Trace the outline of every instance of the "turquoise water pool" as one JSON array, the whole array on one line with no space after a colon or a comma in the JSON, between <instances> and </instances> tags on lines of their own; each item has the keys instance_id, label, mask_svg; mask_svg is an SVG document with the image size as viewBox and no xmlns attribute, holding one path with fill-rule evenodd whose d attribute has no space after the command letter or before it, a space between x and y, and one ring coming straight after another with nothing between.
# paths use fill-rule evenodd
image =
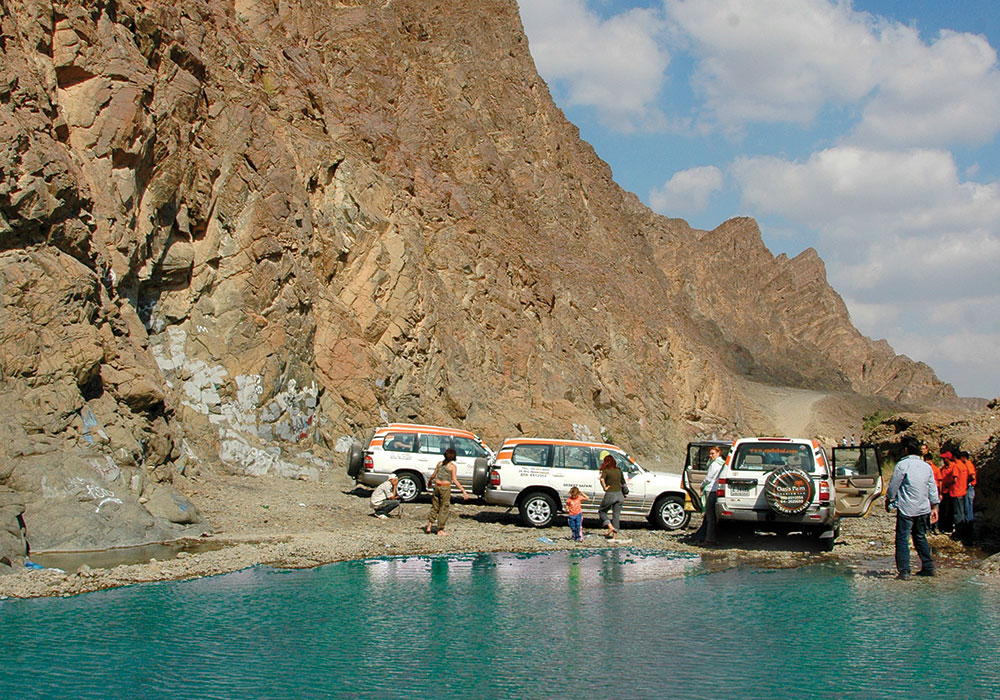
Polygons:
<instances>
[{"instance_id":1,"label":"turquoise water pool","mask_svg":"<svg viewBox=\"0 0 1000 700\"><path fill-rule=\"evenodd\" d=\"M0 602L0 635L4 649L0 683L6 697L23 698L623 698L994 698L1000 696L998 592L968 577L900 582L823 566L777 571L747 569L707 573L697 557L614 550L526 555L502 554L381 559L292 571L258 568L196 581L146 584L74 597Z\"/></svg>"}]
</instances>

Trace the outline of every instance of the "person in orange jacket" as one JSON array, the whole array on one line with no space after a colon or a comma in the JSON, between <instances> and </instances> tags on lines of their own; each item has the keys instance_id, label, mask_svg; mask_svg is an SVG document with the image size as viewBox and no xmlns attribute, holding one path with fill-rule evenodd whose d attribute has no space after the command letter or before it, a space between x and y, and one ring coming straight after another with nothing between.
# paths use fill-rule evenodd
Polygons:
<instances>
[{"instance_id":1,"label":"person in orange jacket","mask_svg":"<svg viewBox=\"0 0 1000 700\"><path fill-rule=\"evenodd\" d=\"M940 531L944 533L951 533L958 521L954 500L951 495L952 486L955 480L955 466L953 453L949 450L940 452L941 464L942 484L940 493L942 500L942 516L939 521Z\"/></svg>"},{"instance_id":2,"label":"person in orange jacket","mask_svg":"<svg viewBox=\"0 0 1000 700\"><path fill-rule=\"evenodd\" d=\"M950 507L952 528L942 528L946 531L951 529L953 538L958 539L965 535L967 519L965 505L965 498L968 487L968 477L965 463L949 450L940 454L944 462L943 472L943 483L948 502Z\"/></svg>"},{"instance_id":3,"label":"person in orange jacket","mask_svg":"<svg viewBox=\"0 0 1000 700\"><path fill-rule=\"evenodd\" d=\"M970 525L974 520L973 507L974 503L975 487L977 480L976 469L972 461L968 452L962 450L960 457L965 466L967 478L967 490L965 498L966 514L967 521Z\"/></svg>"},{"instance_id":4,"label":"person in orange jacket","mask_svg":"<svg viewBox=\"0 0 1000 700\"><path fill-rule=\"evenodd\" d=\"M942 500L942 506L946 496L944 492L942 472L941 468L937 465L929 448L926 442L922 442L920 446L921 455L921 459L931 466L939 496ZM930 524L929 532L935 533L939 533L939 522L935 522Z\"/></svg>"}]
</instances>

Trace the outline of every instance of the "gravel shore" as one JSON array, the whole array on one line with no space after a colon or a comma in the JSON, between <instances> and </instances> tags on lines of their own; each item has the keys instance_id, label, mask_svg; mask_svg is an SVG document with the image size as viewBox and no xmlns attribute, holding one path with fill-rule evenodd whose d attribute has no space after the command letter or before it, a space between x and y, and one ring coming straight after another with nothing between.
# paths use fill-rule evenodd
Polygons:
<instances>
[{"instance_id":1,"label":"gravel shore","mask_svg":"<svg viewBox=\"0 0 1000 700\"><path fill-rule=\"evenodd\" d=\"M259 564L285 568L307 568L338 561L386 556L476 552L533 552L583 548L631 547L648 551L694 552L702 555L707 566L722 568L745 565L769 568L786 568L825 562L844 564L860 574L890 579L895 575L893 560L893 517L885 513L879 500L867 519L846 519L833 552L822 552L817 540L799 535L781 536L734 531L722 532L719 545L707 549L686 541L701 517L695 513L688 529L671 533L651 528L644 519L623 520L622 533L631 542L616 543L605 540L596 518L583 521L589 535L583 543L573 542L562 518L557 526L542 530L520 526L516 512L471 501L453 500L448 536L427 535L422 531L430 508L427 499L403 505L399 514L382 521L372 517L368 502L369 489L356 486L343 472L330 472L318 483L277 478L212 475L179 483L213 527L196 545L215 548L208 551L182 552L177 558L104 568L84 565L73 571L25 570L0 577L0 597L64 596L144 582L187 579L227 573ZM978 551L964 547L943 535L933 535L931 541L942 577L972 569L995 575L997 566Z\"/></svg>"}]
</instances>

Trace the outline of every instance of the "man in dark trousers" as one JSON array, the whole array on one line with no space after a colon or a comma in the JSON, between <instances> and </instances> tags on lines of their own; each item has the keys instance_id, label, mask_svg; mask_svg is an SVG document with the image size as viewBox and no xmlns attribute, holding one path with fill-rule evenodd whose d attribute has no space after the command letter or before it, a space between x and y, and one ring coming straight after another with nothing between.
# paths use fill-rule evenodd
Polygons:
<instances>
[{"instance_id":1,"label":"man in dark trousers","mask_svg":"<svg viewBox=\"0 0 1000 700\"><path fill-rule=\"evenodd\" d=\"M918 440L908 436L902 442L904 457L896 465L886 492L886 510L896 507L897 513L895 531L895 561L899 580L910 579L910 564L909 541L910 537L921 561L922 569L916 573L920 576L935 576L935 571L926 534L930 524L937 521L940 498L931 465L920 459L920 444Z\"/></svg>"}]
</instances>

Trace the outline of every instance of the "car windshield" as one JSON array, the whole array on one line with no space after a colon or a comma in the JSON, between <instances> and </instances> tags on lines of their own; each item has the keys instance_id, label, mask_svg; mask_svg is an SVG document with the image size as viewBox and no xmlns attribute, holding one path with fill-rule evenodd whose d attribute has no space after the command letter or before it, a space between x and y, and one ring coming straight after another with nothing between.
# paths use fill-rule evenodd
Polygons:
<instances>
[{"instance_id":1,"label":"car windshield","mask_svg":"<svg viewBox=\"0 0 1000 700\"><path fill-rule=\"evenodd\" d=\"M460 436L454 437L454 446L457 456L478 458L479 457L487 457L489 454L484 446L469 438Z\"/></svg>"},{"instance_id":2,"label":"car windshield","mask_svg":"<svg viewBox=\"0 0 1000 700\"><path fill-rule=\"evenodd\" d=\"M605 456L610 455L614 458L617 465L628 475L633 475L642 471L641 467L625 453L621 451L603 448L598 451L598 466L602 463Z\"/></svg>"},{"instance_id":3,"label":"car windshield","mask_svg":"<svg viewBox=\"0 0 1000 700\"><path fill-rule=\"evenodd\" d=\"M814 471L815 464L811 447L807 445L778 442L755 442L738 445L732 465L734 470L757 471L769 471L782 467L798 468L810 473Z\"/></svg>"}]
</instances>

